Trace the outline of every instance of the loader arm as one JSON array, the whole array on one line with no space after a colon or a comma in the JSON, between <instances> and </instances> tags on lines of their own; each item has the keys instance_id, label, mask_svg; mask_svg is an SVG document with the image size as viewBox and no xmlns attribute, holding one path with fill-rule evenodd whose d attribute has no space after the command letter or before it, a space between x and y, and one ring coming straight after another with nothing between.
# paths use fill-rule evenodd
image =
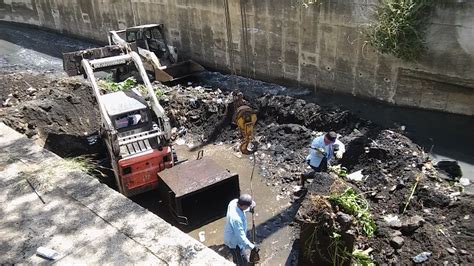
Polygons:
<instances>
[{"instance_id":1,"label":"loader arm","mask_svg":"<svg viewBox=\"0 0 474 266\"><path fill-rule=\"evenodd\" d=\"M133 50L138 52L144 62L146 62L146 70L150 73L154 73L154 79L161 82L169 82L188 77L199 73L205 70L201 65L191 60L189 60L178 62L178 56L176 48L169 44L163 29L163 24L151 24L149 25L145 25L137 26L116 31L109 31L108 38L110 45L118 45L126 48L127 52ZM166 52L162 55L158 54L150 48L149 41L141 35L143 37L130 38L121 36L121 34L128 34L132 32L142 33L146 29L154 29L158 30L160 36L159 41L163 44L162 48ZM117 80L124 80L121 76L117 74ZM137 44L139 40L143 42L141 46ZM130 73L129 69L123 71L126 73Z\"/></svg>"},{"instance_id":2,"label":"loader arm","mask_svg":"<svg viewBox=\"0 0 474 266\"><path fill-rule=\"evenodd\" d=\"M166 115L165 111L159 103L155 93L147 75L146 71L141 60L139 55L134 52L130 52L129 54L132 58L135 65L141 76L146 88L148 92L148 96L150 100L152 109L159 120L160 124L160 128L163 130L165 139L168 141L171 139L171 129L169 119Z\"/></svg>"},{"instance_id":3,"label":"loader arm","mask_svg":"<svg viewBox=\"0 0 474 266\"><path fill-rule=\"evenodd\" d=\"M112 123L101 100L101 93L95 77L94 72L107 69L115 68L133 62L146 88L150 106L158 119L158 125L166 142L169 142L171 135L171 129L169 120L163 108L159 103L140 57L136 52L127 49L131 47L127 43L125 46L121 45L114 45L102 48L95 48L77 52L67 53L63 55L64 67L68 74L71 76L84 74L89 81L92 87L99 106L103 123L107 130L114 130ZM81 61L79 65L77 61ZM124 50L127 50L124 55Z\"/></svg>"}]
</instances>

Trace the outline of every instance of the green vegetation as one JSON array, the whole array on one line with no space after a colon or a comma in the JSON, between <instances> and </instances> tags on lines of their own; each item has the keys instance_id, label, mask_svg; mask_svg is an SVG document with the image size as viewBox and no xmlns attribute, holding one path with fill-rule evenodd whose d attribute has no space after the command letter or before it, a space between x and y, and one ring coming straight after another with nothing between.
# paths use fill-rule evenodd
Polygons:
<instances>
[{"instance_id":1,"label":"green vegetation","mask_svg":"<svg viewBox=\"0 0 474 266\"><path fill-rule=\"evenodd\" d=\"M330 260L331 258L332 265L344 265L344 262L348 260L350 256L347 256L348 253L341 241L341 234L340 234L336 232L332 232L330 236L331 240L332 240L329 248L334 250L334 253L332 254Z\"/></svg>"},{"instance_id":2,"label":"green vegetation","mask_svg":"<svg viewBox=\"0 0 474 266\"><path fill-rule=\"evenodd\" d=\"M115 92L130 89L136 86L137 82L135 78L131 77L130 77L125 80L121 82L117 83L109 79L105 80L100 80L98 83L99 86L105 90L109 92Z\"/></svg>"},{"instance_id":3,"label":"green vegetation","mask_svg":"<svg viewBox=\"0 0 474 266\"><path fill-rule=\"evenodd\" d=\"M143 84L139 84L137 87L137 82L135 78L131 77L130 77L123 81L118 83L113 81L109 78L105 80L99 80L98 85L103 89L108 92L114 92L126 90L130 89L135 88L144 96L146 97L148 94L147 88ZM164 92L159 88L155 88L154 90L156 97L160 97L164 95Z\"/></svg>"},{"instance_id":4,"label":"green vegetation","mask_svg":"<svg viewBox=\"0 0 474 266\"><path fill-rule=\"evenodd\" d=\"M90 156L82 155L83 156L64 158L64 163L59 167L61 168L65 168L69 170L76 170L84 172L90 175L98 176L102 177L106 176L99 170L99 165L97 161L91 157Z\"/></svg>"},{"instance_id":5,"label":"green vegetation","mask_svg":"<svg viewBox=\"0 0 474 266\"><path fill-rule=\"evenodd\" d=\"M338 175L340 177L346 177L348 175L347 170L347 168L343 167L339 164L339 165L330 166L329 169L329 171L334 173Z\"/></svg>"},{"instance_id":6,"label":"green vegetation","mask_svg":"<svg viewBox=\"0 0 474 266\"><path fill-rule=\"evenodd\" d=\"M417 59L426 51L425 40L426 22L434 0L380 0L381 2L377 11L377 20L369 26L368 35L369 43L380 52L384 54L391 54L403 60L412 61Z\"/></svg>"},{"instance_id":7,"label":"green vegetation","mask_svg":"<svg viewBox=\"0 0 474 266\"><path fill-rule=\"evenodd\" d=\"M371 237L375 234L376 226L369 209L369 204L361 194L357 194L353 188L348 188L341 194L329 196L329 200L330 202L342 208L345 212L350 214L354 216L357 222L361 227L363 232L367 237Z\"/></svg>"},{"instance_id":8,"label":"green vegetation","mask_svg":"<svg viewBox=\"0 0 474 266\"><path fill-rule=\"evenodd\" d=\"M300 0L302 1L302 5L306 8L307 8L311 5L317 4L321 4L321 0Z\"/></svg>"},{"instance_id":9,"label":"green vegetation","mask_svg":"<svg viewBox=\"0 0 474 266\"><path fill-rule=\"evenodd\" d=\"M356 249L352 254L352 258L354 265L361 266L375 266L375 264L372 260L370 256L364 251Z\"/></svg>"}]
</instances>

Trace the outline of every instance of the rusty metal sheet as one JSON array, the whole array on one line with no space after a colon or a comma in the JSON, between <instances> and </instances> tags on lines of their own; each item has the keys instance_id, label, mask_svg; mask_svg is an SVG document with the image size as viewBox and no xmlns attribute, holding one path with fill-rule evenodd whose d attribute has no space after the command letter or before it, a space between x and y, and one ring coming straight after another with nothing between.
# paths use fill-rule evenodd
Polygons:
<instances>
[{"instance_id":1,"label":"rusty metal sheet","mask_svg":"<svg viewBox=\"0 0 474 266\"><path fill-rule=\"evenodd\" d=\"M233 178L238 175L236 173L232 173L220 166L210 158L202 158L204 159L190 161L165 170L158 173L159 178L174 192L176 198L193 193L228 179Z\"/></svg>"}]
</instances>

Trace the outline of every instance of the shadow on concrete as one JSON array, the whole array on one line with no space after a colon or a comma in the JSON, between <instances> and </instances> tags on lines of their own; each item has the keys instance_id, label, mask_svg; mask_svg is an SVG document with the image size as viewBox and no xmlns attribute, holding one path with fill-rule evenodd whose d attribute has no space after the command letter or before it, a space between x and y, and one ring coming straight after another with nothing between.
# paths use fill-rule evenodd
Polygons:
<instances>
[{"instance_id":1,"label":"shadow on concrete","mask_svg":"<svg viewBox=\"0 0 474 266\"><path fill-rule=\"evenodd\" d=\"M119 194L79 171L61 169L55 170L61 161L49 152L42 149L25 138L14 139L7 141L5 135L0 135L3 140L0 146L0 164L3 170L1 174L0 185L3 192L0 196L2 220L0 222L1 247L0 263L16 263L36 264L49 262L35 255L37 247L44 246L56 250L61 256L55 262L66 264L81 262L89 264L101 264L105 262L117 262L131 264L144 263L164 265L199 262L207 251L196 247L196 242L169 225L159 218ZM210 259L217 263L221 260L209 253ZM35 190L28 185L26 180L30 181ZM45 203L41 201L34 191L38 193Z\"/></svg>"}]
</instances>

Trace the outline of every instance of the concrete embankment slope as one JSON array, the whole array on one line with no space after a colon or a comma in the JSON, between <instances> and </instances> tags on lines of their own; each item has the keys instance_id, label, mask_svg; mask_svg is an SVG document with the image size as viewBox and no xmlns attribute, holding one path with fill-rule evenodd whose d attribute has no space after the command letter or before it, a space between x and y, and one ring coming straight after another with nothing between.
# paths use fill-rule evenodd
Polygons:
<instances>
[{"instance_id":1,"label":"concrete embankment slope","mask_svg":"<svg viewBox=\"0 0 474 266\"><path fill-rule=\"evenodd\" d=\"M0 122L0 205L0 263L16 263L35 264L46 261L35 255L37 247L44 246L59 251L60 257L56 260L60 264L130 264L169 265L233 265L216 253L117 192L102 184L92 177L73 169L66 161L52 153L36 145L30 140ZM33 185L39 195L35 194L28 181Z\"/></svg>"}]
</instances>

